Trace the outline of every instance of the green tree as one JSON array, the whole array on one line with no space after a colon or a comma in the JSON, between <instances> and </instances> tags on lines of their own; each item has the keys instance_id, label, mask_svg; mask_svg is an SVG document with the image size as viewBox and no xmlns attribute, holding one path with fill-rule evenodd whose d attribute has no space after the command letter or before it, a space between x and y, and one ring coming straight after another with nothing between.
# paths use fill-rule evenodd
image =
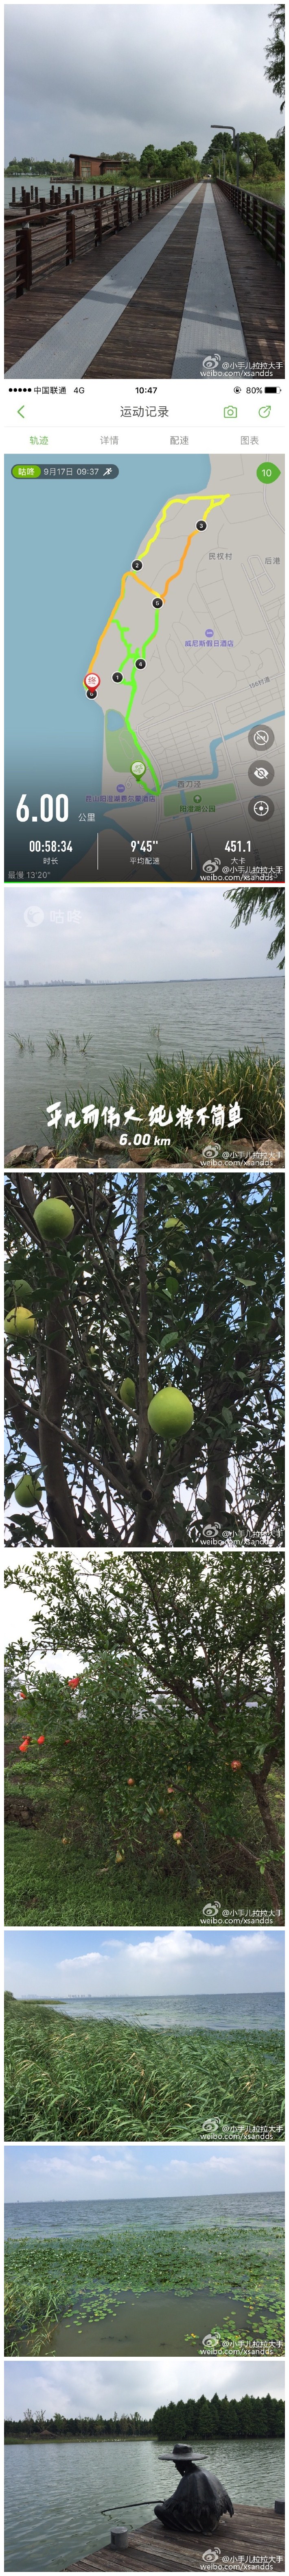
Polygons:
<instances>
[{"instance_id":1,"label":"green tree","mask_svg":"<svg viewBox=\"0 0 289 2576\"><path fill-rule=\"evenodd\" d=\"M265 76L270 82L283 110L285 97L285 5L276 5L268 12L272 27L272 34L265 49Z\"/></svg>"},{"instance_id":2,"label":"green tree","mask_svg":"<svg viewBox=\"0 0 289 2576\"><path fill-rule=\"evenodd\" d=\"M207 150L202 159L200 166L201 176L205 178L210 170L213 175L218 173L219 158L221 158L221 176L223 176L223 164L224 152L226 159L226 177L235 179L236 159L234 152L232 137L228 130L221 130L213 134Z\"/></svg>"},{"instance_id":3,"label":"green tree","mask_svg":"<svg viewBox=\"0 0 289 2576\"><path fill-rule=\"evenodd\" d=\"M284 1758L284 1555L219 1552L201 1556L179 1551L177 1564L155 1550L121 1558L115 1553L96 1564L93 1554L76 1570L70 1552L34 1557L33 1576L38 1606L32 1629L32 1682L27 1681L25 1723L36 1732L45 1719L45 1740L52 1719L51 1754L53 1779L60 1767L61 1815L72 1795L89 1817L92 1843L96 1810L96 1830L106 1850L119 1836L127 1857L137 1855L143 1873L154 1851L170 1872L174 1863L173 1824L181 1828L182 1850L174 1858L186 1884L205 1871L204 1895L212 1880L216 1850L219 1867L237 1884L248 1879L255 1898L261 1881L278 1917L282 1890L282 1820L269 1793ZM55 1674L33 1675L33 1656L49 1649L55 1654L64 1649L84 1658L75 1723L68 1713L69 1686ZM24 1593L32 1584L29 1564L16 1577ZM15 1680L11 1671L10 1706L15 1706Z\"/></svg>"},{"instance_id":4,"label":"green tree","mask_svg":"<svg viewBox=\"0 0 289 2576\"><path fill-rule=\"evenodd\" d=\"M39 1240L36 1221L38 1194L33 1180L23 1174L6 1180L6 1235L9 1305L17 1312L17 1273L24 1282L35 1329L23 1347L8 1336L5 1367L7 1528L9 1542L47 1536L58 1546L150 1546L156 1536L164 1545L196 1544L207 1530L240 1539L280 1541L283 1530L283 1407L282 1384L284 1200L282 1178L234 1173L227 1177L118 1175L110 1178L81 1174L62 1177L56 1172L51 1195L69 1204L75 1220L68 1248ZM158 1393L169 1380L187 1396L194 1410L190 1429L174 1443L155 1434L148 1422L149 1382ZM15 1477L32 1468L42 1471L41 1516L14 1509ZM127 1378L133 1388L130 1413L120 1391Z\"/></svg>"},{"instance_id":5,"label":"green tree","mask_svg":"<svg viewBox=\"0 0 289 2576\"><path fill-rule=\"evenodd\" d=\"M258 891L246 887L228 893L227 900L235 905L234 927L239 928L243 921L248 925L253 915L255 919L257 905L263 919L276 920L278 927L274 938L268 950L268 958L272 961L277 960L279 971L283 973L285 960L285 894L283 888L268 892L263 889Z\"/></svg>"},{"instance_id":6,"label":"green tree","mask_svg":"<svg viewBox=\"0 0 289 2576\"><path fill-rule=\"evenodd\" d=\"M269 139L268 144L268 149L270 152L275 166L285 174L285 127L278 129L276 136Z\"/></svg>"},{"instance_id":7,"label":"green tree","mask_svg":"<svg viewBox=\"0 0 289 2576\"><path fill-rule=\"evenodd\" d=\"M189 174L196 176L195 166L197 155L197 145L192 141L183 140L180 144L166 147L158 147L152 143L145 146L140 157L139 167L140 175L145 179L159 177L164 178L168 175L179 177Z\"/></svg>"}]
</instances>

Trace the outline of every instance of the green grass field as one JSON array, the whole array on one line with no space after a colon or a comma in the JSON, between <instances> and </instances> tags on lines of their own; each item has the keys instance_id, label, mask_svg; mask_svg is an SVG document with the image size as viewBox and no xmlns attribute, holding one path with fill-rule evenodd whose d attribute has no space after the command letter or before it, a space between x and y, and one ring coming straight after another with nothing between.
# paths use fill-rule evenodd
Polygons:
<instances>
[{"instance_id":1,"label":"green grass field","mask_svg":"<svg viewBox=\"0 0 289 2576\"><path fill-rule=\"evenodd\" d=\"M75 2321L76 2351L79 2316L89 2323L115 2312L128 2288L140 2296L145 2291L173 2291L193 2299L196 2291L206 2289L214 2300L218 2291L229 2295L228 2328L221 2340L227 2350L229 2337L234 2335L234 2301L240 2296L247 2312L247 2337L262 2336L279 2350L284 2346L284 2245L281 2229L272 2230L228 2227L221 2223L217 2230L202 2226L184 2231L128 2228L113 2234L66 2240L7 2239L5 2249L5 2351L18 2353L23 2339L28 2337L35 2353L49 2345L55 2325L62 2319Z\"/></svg>"},{"instance_id":2,"label":"green grass field","mask_svg":"<svg viewBox=\"0 0 289 2576\"><path fill-rule=\"evenodd\" d=\"M103 2139L190 2139L257 2136L279 2137L284 2134L284 2043L280 2033L220 2033L200 2031L189 2034L142 2029L129 2024L69 2018L38 2002L18 2002L8 1995L5 2014L6 2049L5 2136L11 2139Z\"/></svg>"}]
</instances>

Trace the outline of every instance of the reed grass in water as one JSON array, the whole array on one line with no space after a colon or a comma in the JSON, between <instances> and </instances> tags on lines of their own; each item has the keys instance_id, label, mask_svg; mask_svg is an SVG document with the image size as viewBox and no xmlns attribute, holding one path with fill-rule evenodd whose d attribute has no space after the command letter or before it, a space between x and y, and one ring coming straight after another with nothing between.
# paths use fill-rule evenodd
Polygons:
<instances>
[{"instance_id":1,"label":"reed grass in water","mask_svg":"<svg viewBox=\"0 0 289 2576\"><path fill-rule=\"evenodd\" d=\"M37 2001L20 2002L6 1996L6 2079L5 2134L7 2138L140 2139L178 2139L276 2137L284 2134L284 2045L281 2033L258 2031L221 2034L202 2029L189 2034L138 2028L132 2024L71 2018Z\"/></svg>"}]
</instances>

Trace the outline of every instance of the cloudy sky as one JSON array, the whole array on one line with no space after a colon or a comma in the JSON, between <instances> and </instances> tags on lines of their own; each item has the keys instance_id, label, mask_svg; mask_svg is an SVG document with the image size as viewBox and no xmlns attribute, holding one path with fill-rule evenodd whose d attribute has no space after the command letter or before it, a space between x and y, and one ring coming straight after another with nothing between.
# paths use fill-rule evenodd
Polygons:
<instances>
[{"instance_id":1,"label":"cloudy sky","mask_svg":"<svg viewBox=\"0 0 289 2576\"><path fill-rule=\"evenodd\" d=\"M278 101L264 74L265 47L270 33L269 10L261 4L240 6L219 0L211 7L165 5L104 5L73 5L68 7L40 5L6 6L6 105L5 164L19 156L68 158L72 151L135 150L138 157L147 141L166 147L184 138L195 142L199 159L210 145L212 121L262 133L267 137L275 134L281 121Z\"/></svg>"},{"instance_id":2,"label":"cloudy sky","mask_svg":"<svg viewBox=\"0 0 289 2576\"><path fill-rule=\"evenodd\" d=\"M201 1931L177 1926L171 1930L91 1931L52 1929L7 1930L5 1940L5 1984L18 1997L57 1997L64 2000L70 1995L107 1996L181 1995L280 1991L284 1984L284 1934L282 1930Z\"/></svg>"},{"instance_id":3,"label":"cloudy sky","mask_svg":"<svg viewBox=\"0 0 289 2576\"><path fill-rule=\"evenodd\" d=\"M80 2144L10 2143L5 2146L5 2202L21 2202L129 2199L203 2195L283 2192L284 2186L285 2147L281 2142L272 2143L255 2141L246 2143L203 2144L131 2143Z\"/></svg>"},{"instance_id":4,"label":"cloudy sky","mask_svg":"<svg viewBox=\"0 0 289 2576\"><path fill-rule=\"evenodd\" d=\"M201 2359L121 2359L116 2364L104 2359L98 2361L58 2360L53 2357L47 2362L9 2359L5 2366L5 2413L17 2419L29 2405L33 2413L42 2408L50 2417L58 2409L67 2414L130 2413L137 2408L142 2415L151 2417L157 2405L201 2396L205 2385L207 2398L213 2397L217 2386L219 2395L240 2398L243 2394L284 2396L284 2362L272 2360L206 2360L205 2367Z\"/></svg>"},{"instance_id":5,"label":"cloudy sky","mask_svg":"<svg viewBox=\"0 0 289 2576\"><path fill-rule=\"evenodd\" d=\"M234 907L226 892L219 888L194 886L187 887L114 887L112 904L111 890L101 887L79 889L69 896L62 887L45 888L29 897L26 889L5 887L5 980L44 982L56 976L78 984L88 976L95 982L133 981L273 975L274 969L267 959L272 934L269 924L261 919L258 907L249 927L234 928Z\"/></svg>"}]
</instances>

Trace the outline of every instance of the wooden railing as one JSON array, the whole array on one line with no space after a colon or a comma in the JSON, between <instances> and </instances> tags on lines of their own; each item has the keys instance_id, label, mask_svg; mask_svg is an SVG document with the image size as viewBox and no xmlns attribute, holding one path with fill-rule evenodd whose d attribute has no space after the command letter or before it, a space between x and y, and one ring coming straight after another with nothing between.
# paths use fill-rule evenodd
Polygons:
<instances>
[{"instance_id":1,"label":"wooden railing","mask_svg":"<svg viewBox=\"0 0 289 2576\"><path fill-rule=\"evenodd\" d=\"M251 190L239 187L232 183L219 178L215 184L222 192L246 225L269 252L276 264L285 273L285 210L270 200L259 196Z\"/></svg>"},{"instance_id":2,"label":"wooden railing","mask_svg":"<svg viewBox=\"0 0 289 2576\"><path fill-rule=\"evenodd\" d=\"M6 301L27 291L54 267L73 262L84 249L97 251L105 241L105 237L128 227L191 188L191 180L168 180L138 188L128 184L120 191L112 187L110 197L101 194L84 201L83 190L73 190L73 197L67 194L65 204L60 205L58 192L50 190L50 202L31 200L30 192L22 190L22 200L4 212L4 295Z\"/></svg>"}]
</instances>

